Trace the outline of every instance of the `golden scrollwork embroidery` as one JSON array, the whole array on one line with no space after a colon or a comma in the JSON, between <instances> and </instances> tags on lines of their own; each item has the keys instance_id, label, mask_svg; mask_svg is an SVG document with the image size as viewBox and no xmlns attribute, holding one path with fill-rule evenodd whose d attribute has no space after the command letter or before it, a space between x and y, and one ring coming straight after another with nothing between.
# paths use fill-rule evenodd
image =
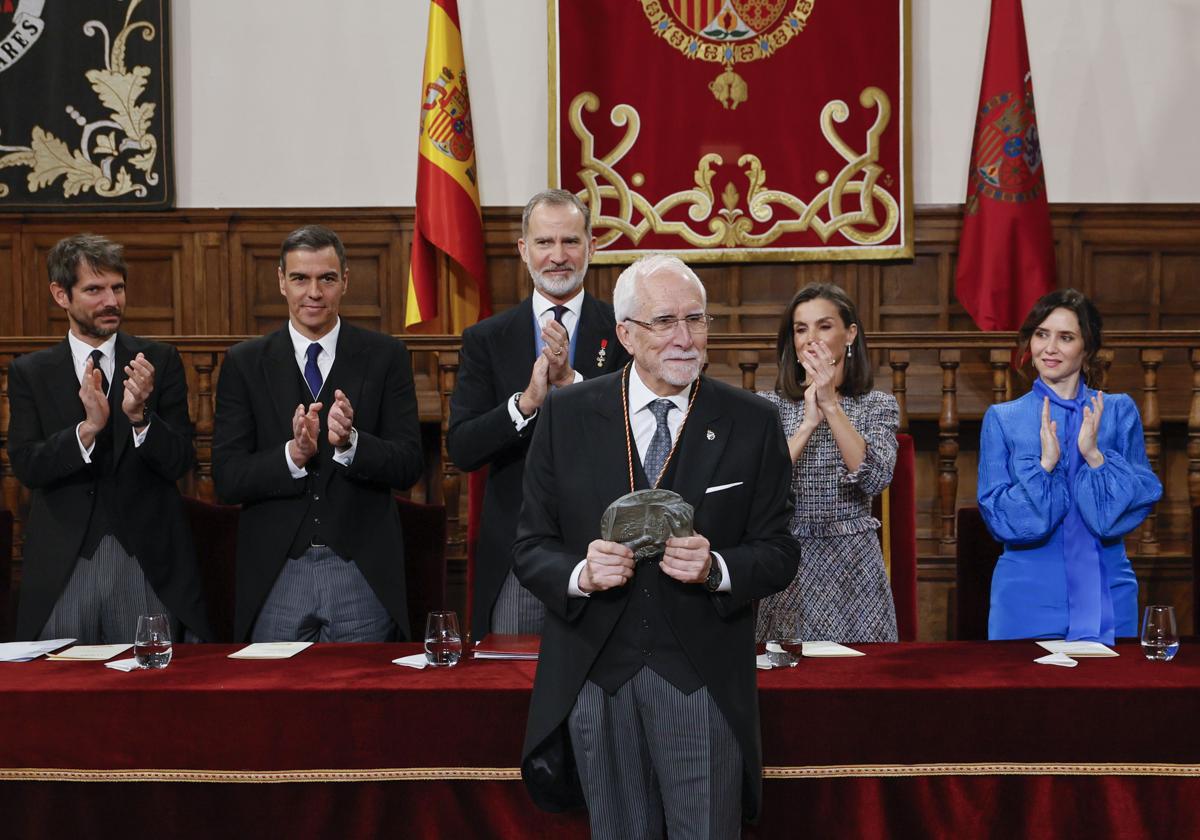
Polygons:
<instances>
[{"instance_id":1,"label":"golden scrollwork embroidery","mask_svg":"<svg viewBox=\"0 0 1200 840\"><path fill-rule=\"evenodd\" d=\"M624 134L609 153L597 157L594 136L584 123L584 112L595 113L601 105L593 92L582 92L570 102L569 123L581 146L579 176L585 187L577 194L588 204L593 228L598 229L597 247L602 250L624 235L635 246L649 233L676 236L692 248L766 248L785 234L813 230L826 244L837 234L856 245L881 244L896 232L901 216L899 203L881 182L886 174L879 162L880 140L892 117L891 101L883 90L872 86L861 91L859 105L876 110L874 122L865 134L866 149L858 152L836 129L849 118L850 106L838 99L825 104L820 115L821 133L846 164L835 174L819 171L815 179L826 186L807 202L789 192L768 188L765 168L757 155L744 153L738 160L748 184L743 208L738 190L729 182L721 197L723 208L714 212L713 178L724 159L717 153L704 154L697 163L691 188L670 193L653 203L631 186L616 168L637 142L641 116L628 104L615 105L609 117L612 125L625 128ZM689 222L665 218L673 209L686 207ZM636 173L630 180L637 187L642 180ZM707 223L707 234L696 228ZM769 225L755 233L756 226Z\"/></svg>"},{"instance_id":2,"label":"golden scrollwork embroidery","mask_svg":"<svg viewBox=\"0 0 1200 840\"><path fill-rule=\"evenodd\" d=\"M114 197L131 193L143 198L148 192L146 184L156 185L160 178L153 168L157 155L157 138L150 132L157 105L153 102L139 102L147 87L151 72L147 66L126 67L126 51L128 38L139 29L144 41L152 41L157 35L150 21L133 21L133 14L143 0L130 0L122 29L111 40L107 27L99 21L89 20L82 29L89 38L101 33L105 41L104 68L87 70L85 75L103 107L109 111L108 118L91 120L70 105L66 110L81 130L79 147L72 149L68 144L40 126L32 127L29 146L0 146L0 169L17 166L30 167L26 182L31 193L49 186L61 178L64 197L69 198L89 189L104 197ZM143 173L143 183L136 183L130 169ZM0 184L0 199L10 191L6 185Z\"/></svg>"}]
</instances>

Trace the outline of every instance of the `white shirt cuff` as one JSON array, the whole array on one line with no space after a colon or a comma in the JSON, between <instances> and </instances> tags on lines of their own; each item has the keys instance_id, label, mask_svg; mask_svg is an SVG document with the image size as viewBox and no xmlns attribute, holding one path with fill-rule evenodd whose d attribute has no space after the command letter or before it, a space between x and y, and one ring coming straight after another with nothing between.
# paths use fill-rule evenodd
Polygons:
<instances>
[{"instance_id":1,"label":"white shirt cuff","mask_svg":"<svg viewBox=\"0 0 1200 840\"><path fill-rule=\"evenodd\" d=\"M728 568L724 560L719 553L712 551L711 554L719 565L722 573L722 578L721 582L715 591L718 592L731 592L731 582Z\"/></svg>"},{"instance_id":2,"label":"white shirt cuff","mask_svg":"<svg viewBox=\"0 0 1200 840\"><path fill-rule=\"evenodd\" d=\"M132 428L133 437L133 441L135 448L141 446L144 440L150 426L149 422L148 424L140 429Z\"/></svg>"},{"instance_id":3,"label":"white shirt cuff","mask_svg":"<svg viewBox=\"0 0 1200 840\"><path fill-rule=\"evenodd\" d=\"M344 466L348 467L352 464L356 451L358 439L358 433L356 428L352 428L350 435L348 447L344 450L340 451L336 450L333 456L334 461Z\"/></svg>"},{"instance_id":4,"label":"white shirt cuff","mask_svg":"<svg viewBox=\"0 0 1200 840\"><path fill-rule=\"evenodd\" d=\"M90 455L95 446L95 439L91 447L85 447L83 444L79 434L79 427L81 426L83 421L76 425L76 437L84 463L88 464L92 463Z\"/></svg>"},{"instance_id":5,"label":"white shirt cuff","mask_svg":"<svg viewBox=\"0 0 1200 840\"><path fill-rule=\"evenodd\" d=\"M517 407L517 401L521 392L517 392L510 396L507 402L509 416L514 423L516 431L522 431L537 415L537 410L527 418L522 416Z\"/></svg>"},{"instance_id":6,"label":"white shirt cuff","mask_svg":"<svg viewBox=\"0 0 1200 840\"><path fill-rule=\"evenodd\" d=\"M307 475L307 471L305 467L298 467L291 458L289 448L289 444L285 442L284 449L285 460L290 474L292 478L302 478Z\"/></svg>"},{"instance_id":7,"label":"white shirt cuff","mask_svg":"<svg viewBox=\"0 0 1200 840\"><path fill-rule=\"evenodd\" d=\"M590 593L583 592L579 586L579 579L586 562L586 558L580 561L574 569L569 580L568 591L569 597L590 597Z\"/></svg>"}]
</instances>

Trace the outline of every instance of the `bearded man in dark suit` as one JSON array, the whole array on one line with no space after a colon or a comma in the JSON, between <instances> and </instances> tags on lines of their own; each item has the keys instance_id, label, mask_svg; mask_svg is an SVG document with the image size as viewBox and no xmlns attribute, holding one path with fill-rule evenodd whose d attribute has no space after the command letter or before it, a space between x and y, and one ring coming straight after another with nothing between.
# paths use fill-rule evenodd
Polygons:
<instances>
[{"instance_id":1,"label":"bearded man in dark suit","mask_svg":"<svg viewBox=\"0 0 1200 840\"><path fill-rule=\"evenodd\" d=\"M82 234L59 241L46 256L51 296L67 315L69 334L59 345L14 359L9 374L10 423L8 449L14 473L33 493L25 534L23 571L17 629L18 639L73 638L83 644L132 643L139 614L168 613L178 640L211 639L192 539L176 484L192 467L194 454L185 375L178 352L173 347L119 332L125 308L127 269L121 246L100 236Z\"/></svg>"},{"instance_id":2,"label":"bearded man in dark suit","mask_svg":"<svg viewBox=\"0 0 1200 840\"><path fill-rule=\"evenodd\" d=\"M406 489L422 475L423 461L410 354L400 340L345 323L338 315L349 274L342 242L333 231L315 224L293 231L282 243L278 273L279 288L288 305L289 321L281 330L230 348L220 369L213 446L214 482L223 501L244 506L239 519L235 637L255 641L380 641L408 637L403 541L393 490Z\"/></svg>"},{"instance_id":3,"label":"bearded man in dark suit","mask_svg":"<svg viewBox=\"0 0 1200 840\"><path fill-rule=\"evenodd\" d=\"M489 468L474 563L472 634L478 640L488 633L541 633L545 608L513 577L511 550L521 498L526 455L541 405L549 392L619 369L629 357L616 339L612 307L584 291L583 284L594 245L587 208L573 193L549 189L534 196L524 209L518 248L535 287L531 295L516 306L465 330L458 378L452 398L447 447L451 460L463 471Z\"/></svg>"},{"instance_id":4,"label":"bearded man in dark suit","mask_svg":"<svg viewBox=\"0 0 1200 840\"><path fill-rule=\"evenodd\" d=\"M618 337L635 359L624 371L553 394L544 405L526 463L523 503L514 550L516 575L546 606L547 613L525 741L522 773L533 798L541 807L559 811L585 802L596 838L672 836L738 837L742 818L755 819L762 798L752 601L786 588L795 575L800 551L789 532L791 460L775 409L757 396L702 376L709 322L704 286L690 269L675 257L651 256L625 269L613 290ZM668 538L662 554L638 562L626 545L600 539L600 519L611 502L635 489L672 489L694 508L694 535Z\"/></svg>"}]
</instances>

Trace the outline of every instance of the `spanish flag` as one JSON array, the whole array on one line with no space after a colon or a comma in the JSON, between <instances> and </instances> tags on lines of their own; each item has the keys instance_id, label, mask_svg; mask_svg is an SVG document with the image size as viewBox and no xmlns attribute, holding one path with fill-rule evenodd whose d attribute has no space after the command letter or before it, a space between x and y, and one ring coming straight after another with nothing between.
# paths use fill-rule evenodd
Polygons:
<instances>
[{"instance_id":1,"label":"spanish flag","mask_svg":"<svg viewBox=\"0 0 1200 840\"><path fill-rule=\"evenodd\" d=\"M405 328L439 318L439 252L451 258L446 267L448 312L440 320L454 333L492 313L487 281L473 132L457 4L456 0L431 0L426 54L421 99L415 223L405 313Z\"/></svg>"}]
</instances>

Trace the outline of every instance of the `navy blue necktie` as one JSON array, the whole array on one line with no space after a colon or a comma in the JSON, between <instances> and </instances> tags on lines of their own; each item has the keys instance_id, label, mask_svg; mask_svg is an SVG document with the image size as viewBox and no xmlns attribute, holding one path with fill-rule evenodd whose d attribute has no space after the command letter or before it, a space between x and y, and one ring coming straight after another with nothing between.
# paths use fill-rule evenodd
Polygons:
<instances>
[{"instance_id":1,"label":"navy blue necktie","mask_svg":"<svg viewBox=\"0 0 1200 840\"><path fill-rule=\"evenodd\" d=\"M322 350L321 344L313 342L307 350L307 360L304 372L304 377L315 401L318 397L323 383L323 378L317 363L317 359Z\"/></svg>"},{"instance_id":2,"label":"navy blue necktie","mask_svg":"<svg viewBox=\"0 0 1200 840\"><path fill-rule=\"evenodd\" d=\"M561 305L556 305L552 307L553 315L553 320L565 326L563 319L564 314L568 311L568 307Z\"/></svg>"}]
</instances>

